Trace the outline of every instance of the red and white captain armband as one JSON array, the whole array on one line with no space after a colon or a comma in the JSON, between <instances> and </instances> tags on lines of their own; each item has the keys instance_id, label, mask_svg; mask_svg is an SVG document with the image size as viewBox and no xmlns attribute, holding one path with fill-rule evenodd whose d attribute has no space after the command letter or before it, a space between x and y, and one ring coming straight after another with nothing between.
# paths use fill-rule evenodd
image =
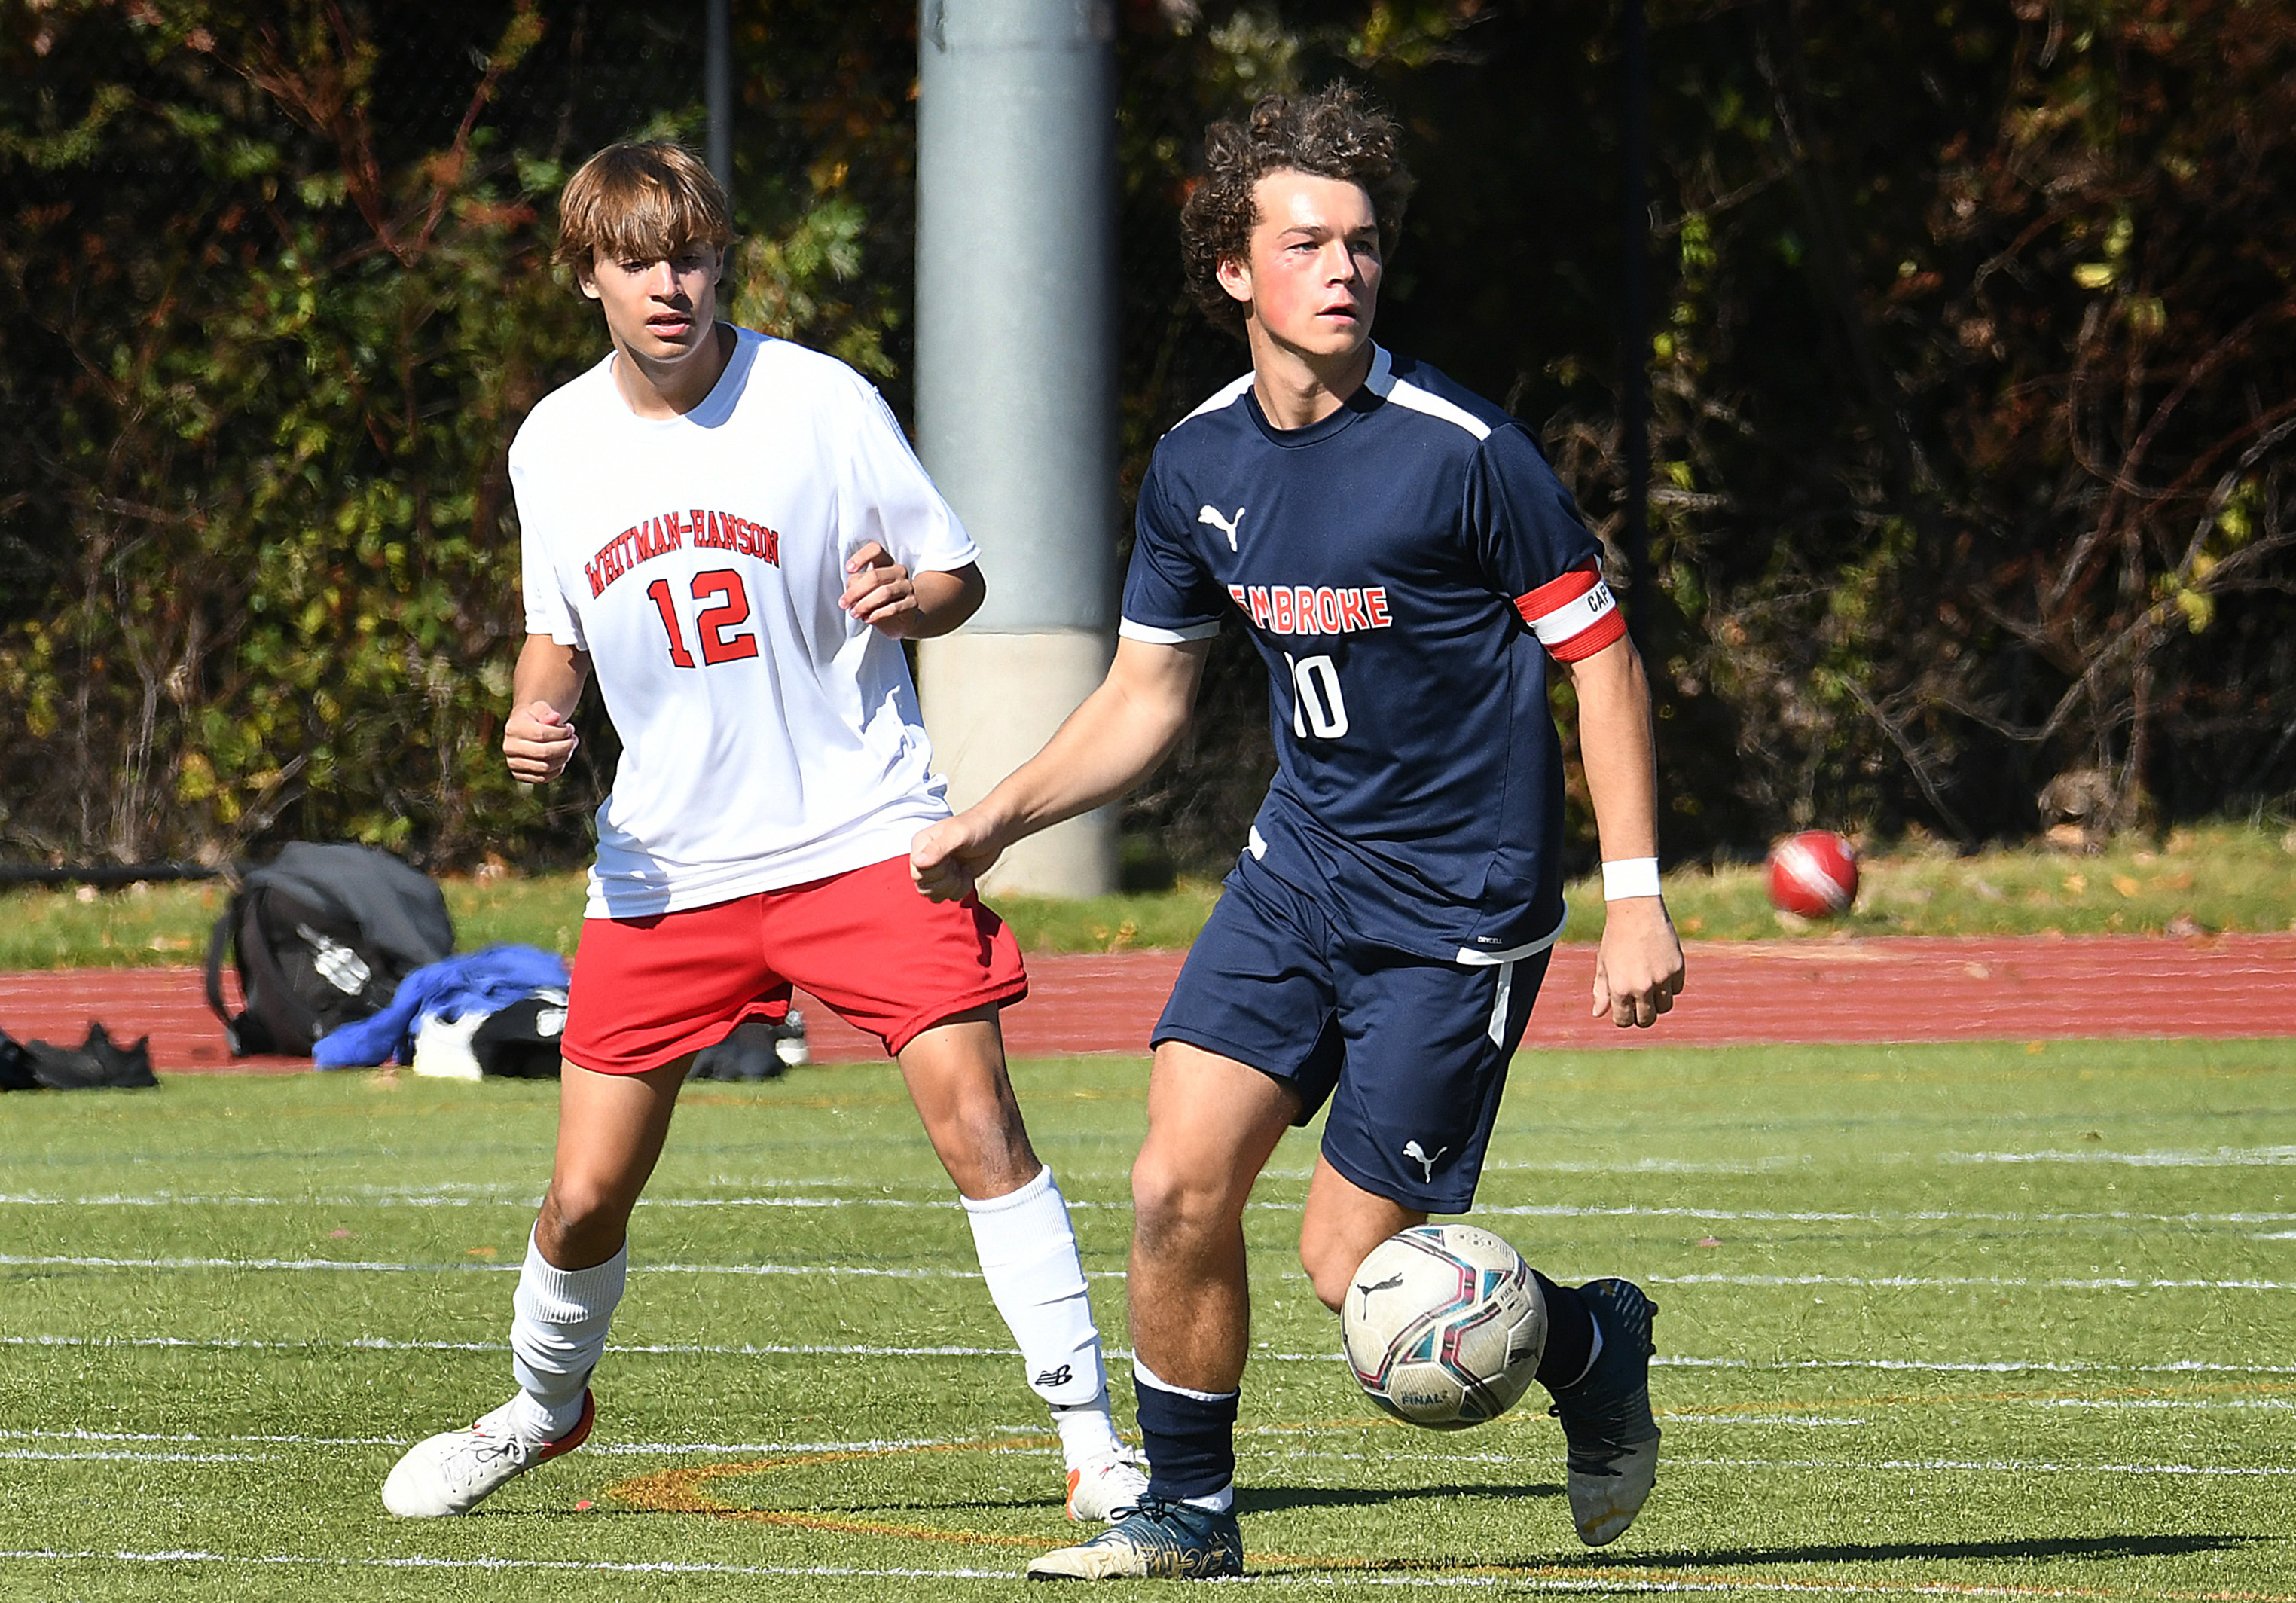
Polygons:
<instances>
[{"instance_id":1,"label":"red and white captain armband","mask_svg":"<svg viewBox=\"0 0 2296 1603\"><path fill-rule=\"evenodd\" d=\"M1625 621L1597 567L1591 565L1571 571L1514 600L1516 610L1549 654L1560 662L1571 662L1589 657L1625 635Z\"/></svg>"},{"instance_id":2,"label":"red and white captain armband","mask_svg":"<svg viewBox=\"0 0 2296 1603\"><path fill-rule=\"evenodd\" d=\"M1659 896L1660 892L1658 859L1654 857L1641 858L1604 861L1602 865L1604 900L1608 902L1634 898Z\"/></svg>"}]
</instances>

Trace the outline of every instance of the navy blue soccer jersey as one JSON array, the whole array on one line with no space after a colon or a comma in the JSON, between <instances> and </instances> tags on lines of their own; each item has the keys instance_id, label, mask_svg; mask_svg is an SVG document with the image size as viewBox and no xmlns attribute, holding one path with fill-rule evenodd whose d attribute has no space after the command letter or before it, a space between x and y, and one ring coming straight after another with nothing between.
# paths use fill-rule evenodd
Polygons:
<instances>
[{"instance_id":1,"label":"navy blue soccer jersey","mask_svg":"<svg viewBox=\"0 0 2296 1603\"><path fill-rule=\"evenodd\" d=\"M1171 644L1210 637L1231 616L1247 626L1269 670L1277 774L1252 828L1249 848L1269 871L1327 904L1354 939L1409 953L1468 963L1504 960L1546 944L1561 927L1562 760L1547 698L1546 656L1577 661L1620 637L1623 623L1599 574L1600 547L1529 435L1504 412L1425 366L1376 349L1369 380L1331 416L1295 432L1273 427L1243 378L1216 395L1160 441L1142 490L1121 632L1128 638Z\"/></svg>"}]
</instances>

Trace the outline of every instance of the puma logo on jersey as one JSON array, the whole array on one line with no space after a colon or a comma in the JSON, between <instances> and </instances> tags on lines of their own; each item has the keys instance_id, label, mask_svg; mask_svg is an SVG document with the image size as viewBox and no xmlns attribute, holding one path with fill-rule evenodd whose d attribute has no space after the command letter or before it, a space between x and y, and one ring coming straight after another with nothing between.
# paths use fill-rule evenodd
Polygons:
<instances>
[{"instance_id":1,"label":"puma logo on jersey","mask_svg":"<svg viewBox=\"0 0 2296 1603\"><path fill-rule=\"evenodd\" d=\"M1238 528L1247 508L1240 506L1232 519L1224 516L1208 503L1200 508L1198 522L1219 528L1226 536L1233 553L1238 550Z\"/></svg>"},{"instance_id":2,"label":"puma logo on jersey","mask_svg":"<svg viewBox=\"0 0 2296 1603\"><path fill-rule=\"evenodd\" d=\"M1431 1184L1432 1170L1436 1163L1448 1150L1447 1147L1439 1148L1431 1155L1424 1151L1415 1139L1406 1142L1402 1150L1404 1155L1421 1163L1425 1172L1424 1179Z\"/></svg>"},{"instance_id":3,"label":"puma logo on jersey","mask_svg":"<svg viewBox=\"0 0 2296 1603\"><path fill-rule=\"evenodd\" d=\"M1368 1300L1371 1295L1382 1291L1397 1288L1403 1283L1404 1275L1399 1271L1384 1279L1369 1285L1357 1285L1356 1289L1364 1299L1363 1309L1367 1314Z\"/></svg>"}]
</instances>

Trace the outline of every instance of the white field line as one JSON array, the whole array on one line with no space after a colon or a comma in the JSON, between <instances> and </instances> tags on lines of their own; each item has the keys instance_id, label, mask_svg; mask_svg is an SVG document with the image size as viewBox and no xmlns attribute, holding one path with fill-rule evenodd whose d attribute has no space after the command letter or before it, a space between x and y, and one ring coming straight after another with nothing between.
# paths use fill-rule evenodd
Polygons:
<instances>
[{"instance_id":1,"label":"white field line","mask_svg":"<svg viewBox=\"0 0 2296 1603\"><path fill-rule=\"evenodd\" d=\"M312 1434L161 1433L73 1429L0 1430L0 1442L165 1444L176 1448L278 1446L306 1448L405 1447L416 1438L402 1436L340 1436ZM842 1452L895 1452L959 1445L957 1438L911 1438L832 1441L770 1441L615 1442L593 1439L585 1451L596 1455L641 1457L743 1454L769 1455ZM2190 1412L2296 1410L2296 1398L1992 1398L1989 1407ZM1874 1423L1869 1418L1786 1414L1752 1414L1696 1409L1660 1410L1659 1418L1680 1425L1809 1428L1866 1428ZM1383 1453L1356 1455L1252 1446L1247 1442L1239 1451L1263 1457L1364 1458L1401 1461L1505 1463L1518 1461L1519 1453ZM163 1461L207 1462L259 1461L234 1456L209 1457L145 1451L37 1451L0 1449L0 1458L97 1459L113 1457ZM1240 1435L1306 1436L1355 1434L1364 1427L1384 1427L1386 1422L1368 1415L1360 1426L1246 1427ZM1001 1434L1033 1437L1046 1434L1041 1424L993 1427ZM1033 1446L982 1448L983 1451L1036 1452Z\"/></svg>"},{"instance_id":2,"label":"white field line","mask_svg":"<svg viewBox=\"0 0 2296 1603\"><path fill-rule=\"evenodd\" d=\"M1517 1574L1365 1573L1336 1568L1249 1575L1216 1583L1224 1586L1332 1589L1341 1586L1466 1589L1572 1595L1763 1594L1798 1597L1828 1596L1997 1598L2020 1600L2057 1598L2089 1599L2115 1596L2089 1587L2053 1588L2025 1584L1802 1579L1738 1575L1671 1579L1582 1562L1578 1574ZM726 1575L767 1578L988 1580L1010 1583L1018 1579L1018 1565L1003 1569L906 1566L749 1566L695 1561L596 1561L478 1558L339 1558L286 1554L234 1555L193 1550L152 1551L114 1550L0 1550L0 1560L357 1569ZM2254 1603L2296 1603L2284 1596L2248 1592ZM2148 1591L2118 1595L2182 1598L2200 1595Z\"/></svg>"},{"instance_id":3,"label":"white field line","mask_svg":"<svg viewBox=\"0 0 2296 1603\"><path fill-rule=\"evenodd\" d=\"M1742 1426L1821 1428L1866 1428L1873 1423L1865 1418L1833 1418L1792 1415L1736 1415L1708 1411L1658 1410L1657 1414L1670 1422L1689 1425Z\"/></svg>"},{"instance_id":4,"label":"white field line","mask_svg":"<svg viewBox=\"0 0 2296 1603\"><path fill-rule=\"evenodd\" d=\"M1855 1161L1862 1166L1886 1163L2107 1165L2152 1168L2208 1168L2296 1165L2296 1145L2135 1151L2052 1149L1964 1152L1946 1151L1926 1155L1907 1151L1857 1154ZM1838 1160L1798 1151L1736 1161L1650 1157L1631 1160L1579 1159L1508 1159L1486 1162L1484 1171L1575 1174L1662 1174L1770 1175L1791 1171L1810 1171Z\"/></svg>"},{"instance_id":5,"label":"white field line","mask_svg":"<svg viewBox=\"0 0 2296 1603\"><path fill-rule=\"evenodd\" d=\"M1938 1459L1856 1461L1837 1459L1668 1458L1669 1467L1785 1469L1808 1469L1833 1473L1942 1472L2229 1477L2296 1477L2296 1466L2229 1467L2177 1464L2076 1464L2017 1459L1957 1460Z\"/></svg>"},{"instance_id":6,"label":"white field line","mask_svg":"<svg viewBox=\"0 0 2296 1603\"><path fill-rule=\"evenodd\" d=\"M2296 1225L2296 1212L2152 1213L2129 1210L2046 1212L1961 1210L1798 1210L1529 1204L1480 1206L1474 1215L1561 1219L1676 1219L1745 1222L1878 1224L1968 1223L2055 1224L2081 1223L2208 1226ZM289 1196L207 1195L160 1191L147 1194L108 1194L70 1196L33 1193L0 1193L0 1206L154 1208L188 1206L333 1209L502 1206L532 1212L541 1200L534 1194L476 1196L404 1191ZM650 1196L640 1199L640 1207L691 1210L754 1208L823 1211L864 1208L963 1213L957 1201L821 1194L785 1196ZM1130 1203L1069 1198L1070 1211L1133 1212ZM1297 1213L1298 1204L1283 1201L1248 1204L1253 1211ZM2296 1239L2294 1230L2259 1239Z\"/></svg>"},{"instance_id":7,"label":"white field line","mask_svg":"<svg viewBox=\"0 0 2296 1603\"><path fill-rule=\"evenodd\" d=\"M0 1441L59 1441L100 1443L165 1443L192 1445L212 1443L336 1446L405 1445L404 1439L389 1437L338 1437L266 1434L233 1434L209 1437L189 1433L113 1432L62 1429L55 1430L0 1430Z\"/></svg>"},{"instance_id":8,"label":"white field line","mask_svg":"<svg viewBox=\"0 0 2296 1603\"><path fill-rule=\"evenodd\" d=\"M2159 1213L2127 1210L2062 1212L1948 1210L1862 1211L1741 1209L1716 1209L1680 1206L1595 1206L1538 1204L1478 1206L1469 1217L1484 1214L1565 1219L1666 1218L1759 1222L1878 1224L1982 1222L1990 1223L2052 1224L2094 1222L2158 1225L2263 1225L2296 1221L2296 1213L2259 1212Z\"/></svg>"},{"instance_id":9,"label":"white field line","mask_svg":"<svg viewBox=\"0 0 2296 1603\"><path fill-rule=\"evenodd\" d=\"M389 1273L518 1273L521 1262L484 1261L434 1262L212 1257L115 1258L101 1256L0 1254L0 1266L152 1270L208 1270L304 1272ZM750 1276L843 1276L904 1279L980 1279L980 1271L954 1269L800 1264L690 1264L645 1263L644 1271L668 1274ZM1088 1278L1119 1278L1123 1271L1088 1271Z\"/></svg>"},{"instance_id":10,"label":"white field line","mask_svg":"<svg viewBox=\"0 0 2296 1603\"><path fill-rule=\"evenodd\" d=\"M2163 1167L2296 1164L2296 1144L2127 1150L2086 1147L2079 1148L2013 1148L1998 1151L1857 1153L1852 1161L1863 1165L1871 1162L1957 1163L1970 1162L2116 1163ZM1801 1169L1836 1160L1825 1155L1793 1152L1736 1160L1644 1158L1628 1160L1525 1158L1488 1160L1485 1170L1571 1172L1769 1173L1785 1168ZM726 1187L834 1193L854 1186L852 1176L754 1178L718 1175L700 1183ZM459 1191L477 1196L531 1188L508 1182L449 1182L438 1186L359 1188L381 1192ZM1128 1168L1101 1169L1079 1165L1056 1171L1064 1182L1106 1183L1121 1191L1129 1179ZM1314 1167L1272 1163L1261 1171L1265 1180L1307 1182ZM1538 1136L1529 1130L1504 1130L1494 1138L1502 1143Z\"/></svg>"},{"instance_id":11,"label":"white field line","mask_svg":"<svg viewBox=\"0 0 2296 1603\"><path fill-rule=\"evenodd\" d=\"M55 1450L0 1449L0 1460L64 1462L119 1461L123 1462L209 1464L263 1462L271 1456L259 1454L158 1452L120 1450L59 1451Z\"/></svg>"},{"instance_id":12,"label":"white field line","mask_svg":"<svg viewBox=\"0 0 2296 1603\"><path fill-rule=\"evenodd\" d=\"M113 1194L70 1197L34 1194L0 1194L0 1204L35 1206L135 1207L226 1206L261 1208L431 1208L507 1207L531 1212L540 1207L538 1194L482 1197L406 1194L367 1196L327 1195L296 1197L158 1193L144 1195ZM865 1207L906 1210L936 1209L962 1214L962 1205L955 1200L938 1201L874 1196L744 1196L641 1198L639 1205L663 1208L705 1208L727 1207L834 1210ZM1070 1208L1095 1208L1116 1204L1070 1201Z\"/></svg>"},{"instance_id":13,"label":"white field line","mask_svg":"<svg viewBox=\"0 0 2296 1603\"><path fill-rule=\"evenodd\" d=\"M1713 1458L1674 1454L1666 1459L1669 1468L1817 1470L1830 1472L1893 1473L1917 1472L2138 1476L2170 1477L2285 1477L2296 1476L2296 1467L2112 1463L2085 1464L2012 1459L1959 1460L1938 1459L1878 1460L1824 1459ZM768 1454L898 1451L942 1443L890 1441L835 1443L603 1443L588 1450L602 1456L670 1457L700 1454ZM1440 1453L1335 1451L1299 1447L1263 1448L1246 1443L1238 1444L1239 1459L1273 1462L1414 1463L1512 1465L1522 1462L1521 1452ZM0 1461L165 1463L202 1465L270 1462L275 1455L221 1452L160 1452L114 1450L0 1450ZM1735 1424L1817 1423L1855 1426L1860 1420L1816 1421L1736 1419ZM398 1442L368 1438L362 1445L403 1445ZM326 1438L311 1438L296 1445L332 1445ZM983 1452L1013 1452L1011 1448L983 1447Z\"/></svg>"},{"instance_id":14,"label":"white field line","mask_svg":"<svg viewBox=\"0 0 2296 1603\"><path fill-rule=\"evenodd\" d=\"M2090 1603L2112 1596L2092 1589L1956 1583L1800 1581L1778 1577L1699 1577L1664 1580L1637 1570L1602 1568L1598 1559L1587 1566L1600 1572L1580 1575L1538 1574L1374 1574L1341 1570L1303 1570L1285 1574L1254 1575L1216 1582L1269 1588L1314 1587L1327 1593L1338 1587L1365 1586L1478 1590L1506 1589L1510 1592L1565 1595L1634 1596L1652 1595L1753 1594L1804 1597L1857 1596L1971 1599L1997 1597L2027 1603L2057 1597ZM2296 1603L2296 1599L2249 1593L2251 1603ZM2174 1599L2178 1593L2126 1594ZM1570 1567L1566 1559L1554 1567Z\"/></svg>"},{"instance_id":15,"label":"white field line","mask_svg":"<svg viewBox=\"0 0 2296 1603\"><path fill-rule=\"evenodd\" d=\"M293 1339L44 1336L0 1336L0 1347L145 1348L230 1351L354 1351L501 1353L511 1351L508 1342L429 1340L374 1337ZM890 1358L1015 1358L1018 1349L965 1345L903 1346L860 1344L611 1344L608 1352L626 1355L772 1357L808 1356ZM1335 1354L1259 1354L1263 1358L1335 1361ZM1110 1351L1108 1357L1129 1359L1129 1352Z\"/></svg>"},{"instance_id":16,"label":"white field line","mask_svg":"<svg viewBox=\"0 0 2296 1603\"><path fill-rule=\"evenodd\" d=\"M1900 1289L2005 1288L2086 1291L2192 1289L2226 1291L2296 1292L2296 1281L2264 1279L2142 1278L2125 1277L1738 1275L1734 1274L1644 1275L1650 1285ZM110 1269L144 1270L202 1270L296 1272L411 1273L517 1272L517 1262L415 1262L310 1259L155 1257L125 1258L55 1254L0 1254L0 1266ZM639 1263L632 1266L635 1273L764 1277L854 1277L903 1279L979 1280L980 1271L950 1268L897 1268L828 1264ZM1087 1270L1086 1278L1120 1279L1123 1270Z\"/></svg>"},{"instance_id":17,"label":"white field line","mask_svg":"<svg viewBox=\"0 0 2296 1603\"><path fill-rule=\"evenodd\" d=\"M674 1456L693 1454L795 1454L825 1452L897 1451L954 1445L952 1441L920 1438L835 1442L781 1442L601 1443L594 1438L585 1448L586 1453L611 1456ZM0 1440L95 1442L163 1442L186 1445L270 1445L317 1448L412 1445L414 1437L250 1434L199 1435L36 1430L0 1432ZM215 1457L123 1452L18 1451L0 1448L0 1457L77 1458L129 1457L160 1461L258 1461L271 1455ZM1040 1426L1029 1434L1044 1434Z\"/></svg>"},{"instance_id":18,"label":"white field line","mask_svg":"<svg viewBox=\"0 0 2296 1603\"><path fill-rule=\"evenodd\" d=\"M1652 1359L1652 1368L1732 1369L1759 1373L1826 1370L1949 1374L2181 1375L2296 1376L2296 1365L2238 1364L2198 1360L2129 1364L2079 1360L1949 1360L1817 1358L1778 1360L1660 1354ZM350 1351L502 1353L510 1351L507 1342L427 1340L380 1337L275 1339L145 1336L0 1335L0 1347L166 1349L197 1351ZM609 1343L608 1352L618 1355L768 1357L814 1356L885 1358L1015 1358L1017 1348L959 1345L635 1344ZM1343 1361L1337 1352L1300 1352L1259 1350L1250 1355L1258 1361L1335 1363ZM1109 1348L1106 1358L1128 1362L1135 1356L1129 1350Z\"/></svg>"},{"instance_id":19,"label":"white field line","mask_svg":"<svg viewBox=\"0 0 2296 1603\"><path fill-rule=\"evenodd\" d=\"M1657 1355L1652 1360L1652 1368L1721 1369L1757 1371L1838 1370L1957 1374L2161 1374L2296 1375L2296 1365L2229 1364L2205 1360L2178 1360L2152 1364L2125 1364L2083 1360L1951 1360L1872 1359L1814 1359L1761 1360L1741 1358Z\"/></svg>"},{"instance_id":20,"label":"white field line","mask_svg":"<svg viewBox=\"0 0 2296 1603\"><path fill-rule=\"evenodd\" d=\"M628 1574L706 1574L790 1578L982 1579L1014 1581L1017 1569L833 1566L751 1566L687 1561L589 1561L529 1559L491 1557L455 1558L419 1556L352 1558L293 1555L232 1555L196 1550L176 1550L158 1551L21 1550L0 1551L0 1560L172 1564L210 1564L250 1566L300 1566L344 1569L367 1568Z\"/></svg>"},{"instance_id":21,"label":"white field line","mask_svg":"<svg viewBox=\"0 0 2296 1603\"><path fill-rule=\"evenodd\" d=\"M1960 1460L1938 1459L1878 1460L1825 1459L1708 1458L1669 1454L1663 1461L1669 1470L1759 1468L1883 1473L1929 1472L2193 1476L2276 1477L2296 1476L2296 1465L2249 1467L2177 1464L2085 1464L2012 1459ZM1503 1453L1460 1454L1417 1454L1381 1451L1349 1452L1309 1449L1259 1450L1240 1445L1238 1456L1287 1460L1379 1463L1396 1461L1506 1464L1521 1464L1523 1455Z\"/></svg>"},{"instance_id":22,"label":"white field line","mask_svg":"<svg viewBox=\"0 0 2296 1603\"><path fill-rule=\"evenodd\" d=\"M1908 1288L2001 1287L2052 1290L2128 1290L2188 1289L2267 1291L2296 1291L2296 1282L2259 1279L2148 1279L2122 1277L2065 1278L1964 1276L1916 1276L1734 1275L1715 1274L1671 1276L1643 1275L1645 1284L1689 1286L1710 1285L1752 1287L1814 1287L1888 1289Z\"/></svg>"},{"instance_id":23,"label":"white field line","mask_svg":"<svg viewBox=\"0 0 2296 1603\"><path fill-rule=\"evenodd\" d=\"M2044 1149L2032 1151L1945 1152L1937 1155L1938 1162L1952 1164L2032 1164L2049 1163L2175 1168L2201 1168L2296 1165L2296 1144L2246 1147L2221 1147L2205 1149L2152 1149L2137 1152Z\"/></svg>"}]
</instances>

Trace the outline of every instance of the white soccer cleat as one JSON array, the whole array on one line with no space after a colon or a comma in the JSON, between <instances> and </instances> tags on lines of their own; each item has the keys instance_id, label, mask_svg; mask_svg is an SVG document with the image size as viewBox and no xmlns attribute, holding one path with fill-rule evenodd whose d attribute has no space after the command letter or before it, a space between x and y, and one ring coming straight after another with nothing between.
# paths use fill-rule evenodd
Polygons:
<instances>
[{"instance_id":1,"label":"white soccer cleat","mask_svg":"<svg viewBox=\"0 0 2296 1603\"><path fill-rule=\"evenodd\" d=\"M1072 1521L1112 1523L1136 1508L1146 1492L1148 1482L1136 1450L1120 1447L1096 1456L1067 1472L1066 1514Z\"/></svg>"},{"instance_id":2,"label":"white soccer cleat","mask_svg":"<svg viewBox=\"0 0 2296 1603\"><path fill-rule=\"evenodd\" d=\"M381 1499L389 1512L405 1518L424 1518L463 1515L517 1476L581 1445L591 1432L595 1418L595 1401L586 1389L580 1419L569 1434L552 1442L537 1442L520 1436L510 1425L511 1404L505 1404L465 1428L433 1435L412 1447L395 1466L382 1487Z\"/></svg>"}]
</instances>

